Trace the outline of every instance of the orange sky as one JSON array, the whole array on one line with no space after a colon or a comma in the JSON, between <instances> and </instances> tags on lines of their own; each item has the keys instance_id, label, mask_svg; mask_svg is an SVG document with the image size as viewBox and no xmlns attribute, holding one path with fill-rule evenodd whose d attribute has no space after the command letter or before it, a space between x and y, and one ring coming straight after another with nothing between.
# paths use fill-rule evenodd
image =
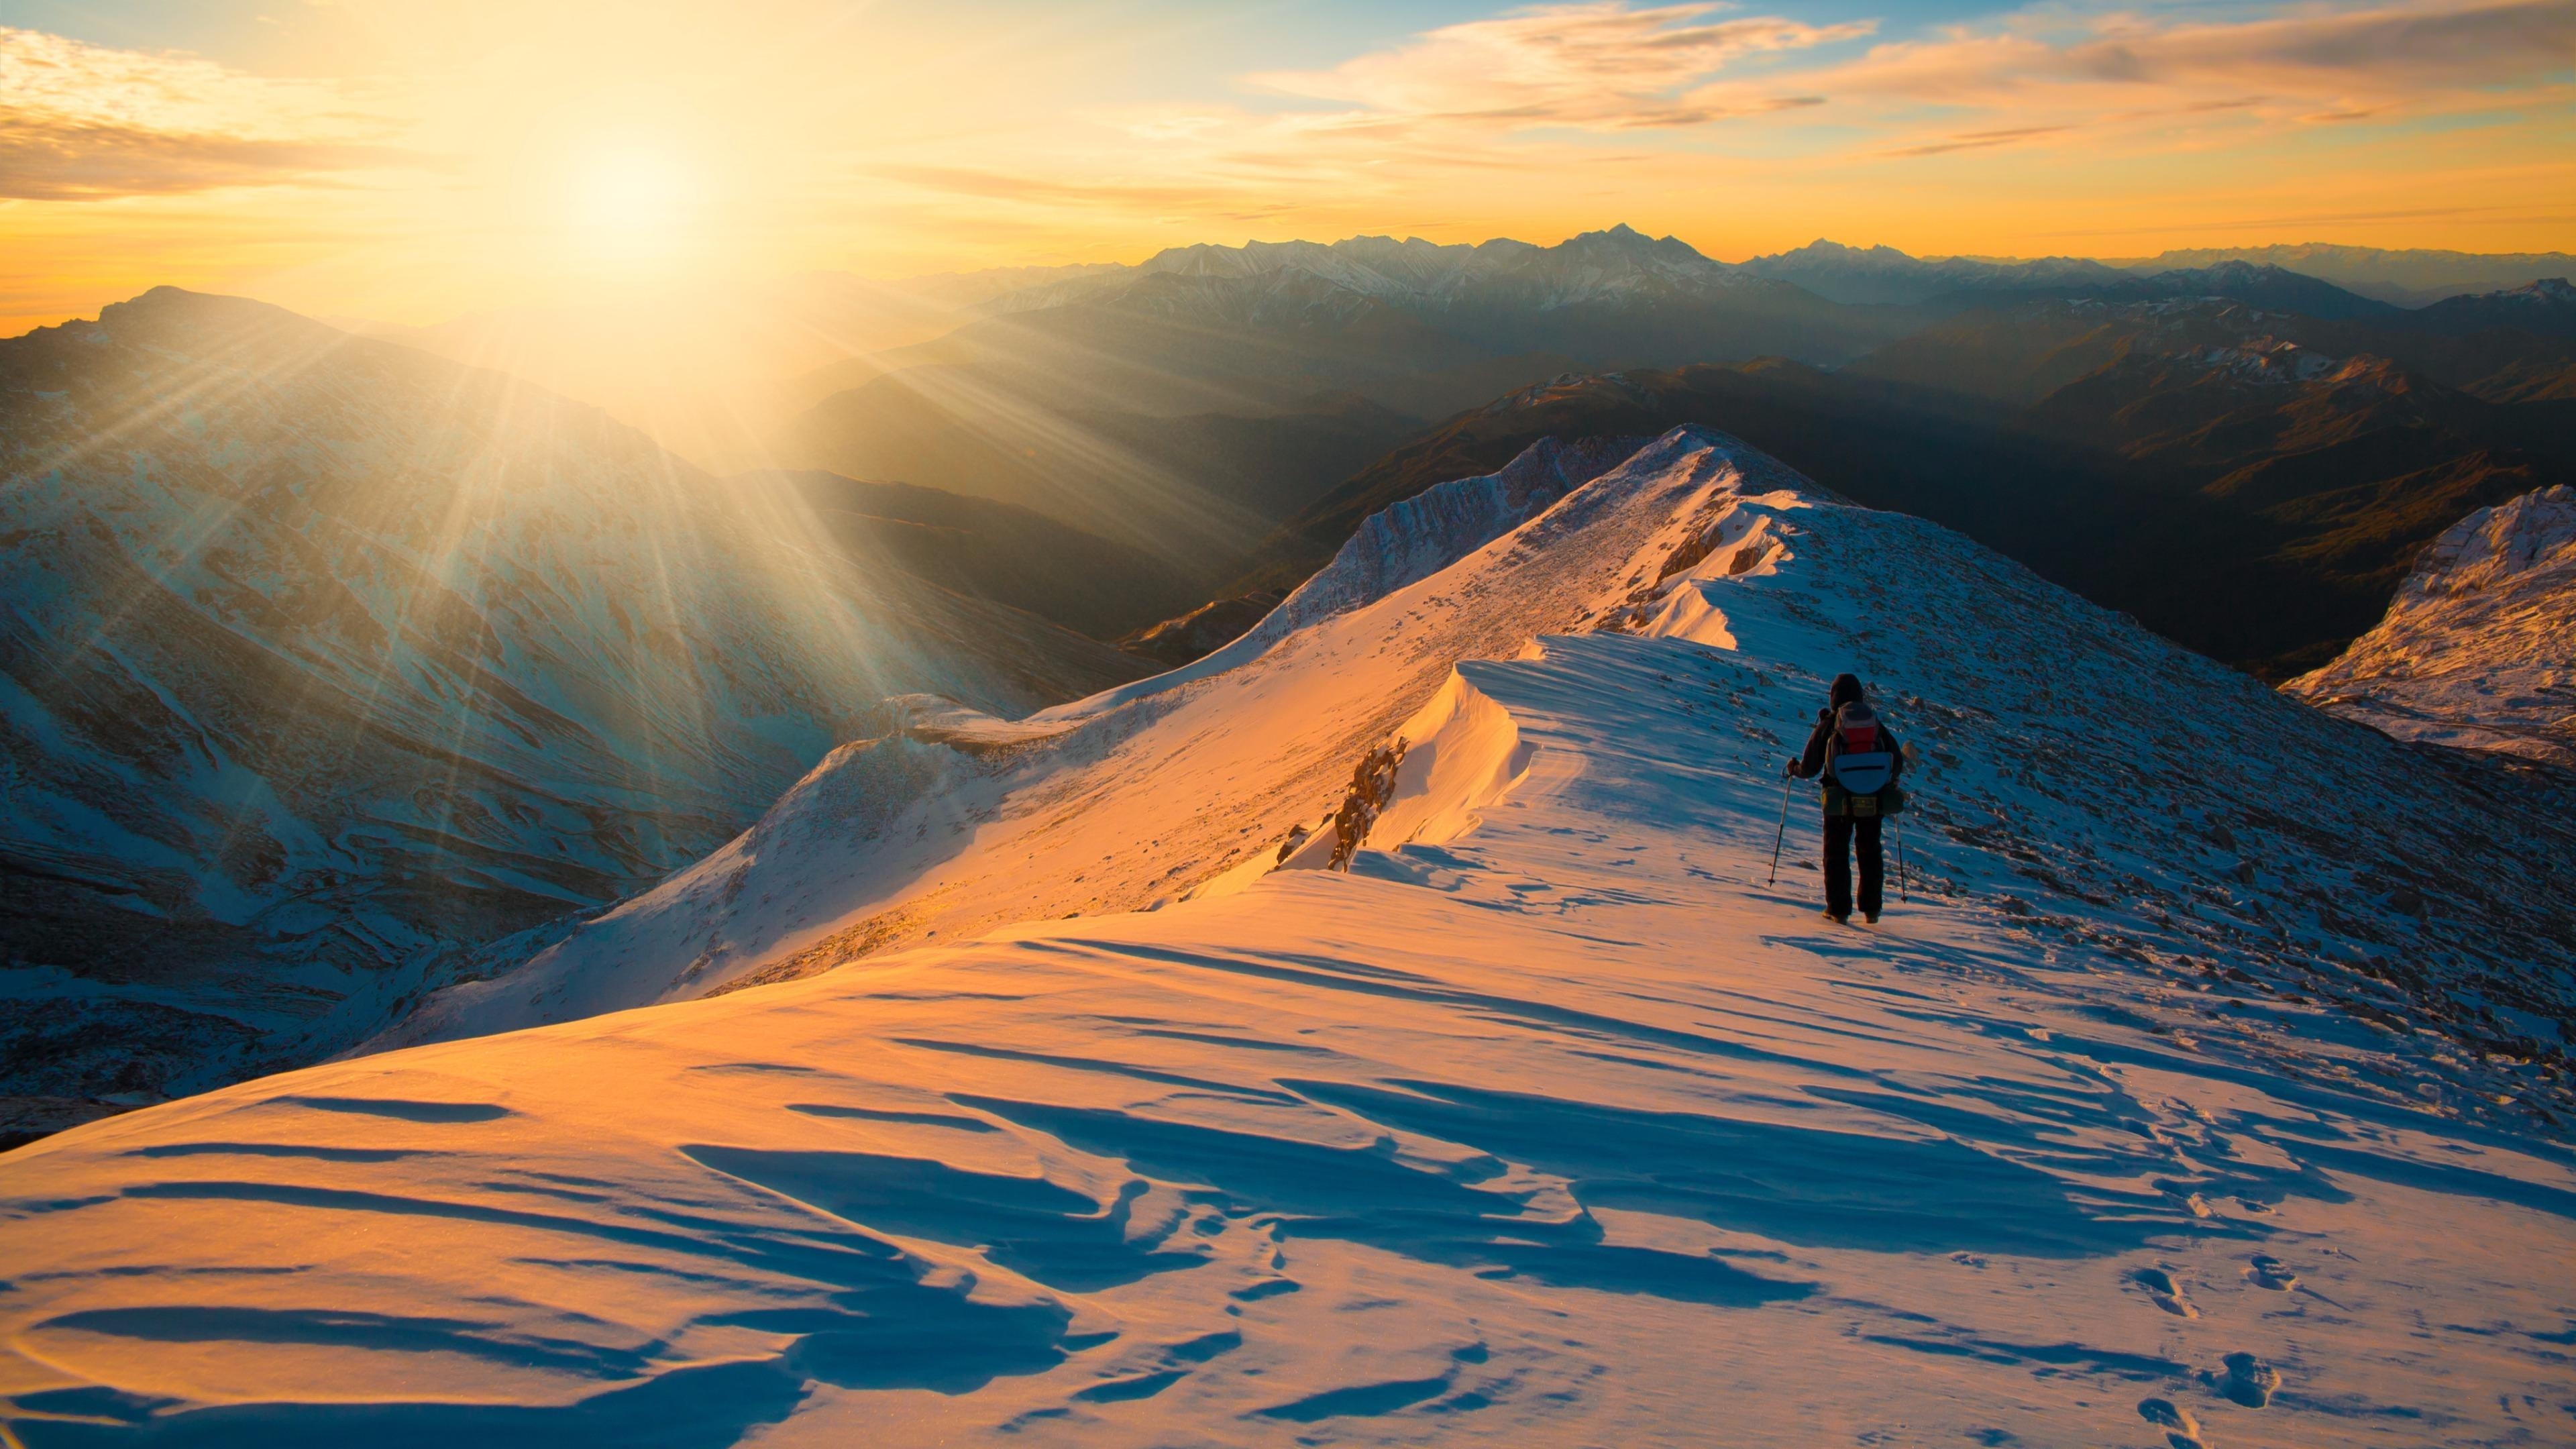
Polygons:
<instances>
[{"instance_id":1,"label":"orange sky","mask_svg":"<svg viewBox=\"0 0 2576 1449\"><path fill-rule=\"evenodd\" d=\"M1548 240L1622 220L1732 259L1825 237L1933 253L2142 255L2168 247L2315 240L2505 252L2576 246L2576 0L2142 8L1589 3L1511 9L1452 2L1207 6L1176 0L949 3L405 0L0 0L0 164L0 334L82 313L160 282L259 295L313 313L427 322L488 307L828 268L884 276L1017 263L1139 258L1169 243L1379 234Z\"/></svg>"}]
</instances>

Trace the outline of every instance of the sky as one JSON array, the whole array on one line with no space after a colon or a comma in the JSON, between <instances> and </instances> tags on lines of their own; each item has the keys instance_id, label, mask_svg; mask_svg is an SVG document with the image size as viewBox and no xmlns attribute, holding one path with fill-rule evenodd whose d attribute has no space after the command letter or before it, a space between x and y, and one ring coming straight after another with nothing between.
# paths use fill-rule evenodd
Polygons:
<instances>
[{"instance_id":1,"label":"sky","mask_svg":"<svg viewBox=\"0 0 2576 1449\"><path fill-rule=\"evenodd\" d=\"M0 0L0 335L82 314L160 283L248 293L314 313L412 323L701 280L756 281L827 269L885 278L995 266L1138 260L1167 245L1380 234L1544 242L1622 221L1732 261L1825 237L1928 254L2141 256L2172 247L2316 241L2493 252L2576 249L2576 0L2390 0L1993 5L1976 0L1822 0L1500 6L1444 0L1050 0L848 3L844 0Z\"/></svg>"}]
</instances>

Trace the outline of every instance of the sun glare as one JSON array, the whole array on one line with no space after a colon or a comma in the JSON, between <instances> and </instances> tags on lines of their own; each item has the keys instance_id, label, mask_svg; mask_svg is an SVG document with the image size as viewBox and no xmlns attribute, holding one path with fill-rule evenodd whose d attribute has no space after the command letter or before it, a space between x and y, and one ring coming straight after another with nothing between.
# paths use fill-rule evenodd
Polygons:
<instances>
[{"instance_id":1,"label":"sun glare","mask_svg":"<svg viewBox=\"0 0 2576 1449\"><path fill-rule=\"evenodd\" d=\"M703 197L688 167L672 152L644 147L621 147L594 152L578 163L565 193L569 226L580 250L599 261L633 264L667 261L683 251Z\"/></svg>"}]
</instances>

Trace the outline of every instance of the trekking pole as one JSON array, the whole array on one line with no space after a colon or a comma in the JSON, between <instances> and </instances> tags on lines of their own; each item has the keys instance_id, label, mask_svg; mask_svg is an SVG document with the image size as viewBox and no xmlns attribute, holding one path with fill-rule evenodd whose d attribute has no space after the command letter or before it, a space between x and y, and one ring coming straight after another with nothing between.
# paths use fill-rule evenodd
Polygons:
<instances>
[{"instance_id":1,"label":"trekking pole","mask_svg":"<svg viewBox=\"0 0 2576 1449\"><path fill-rule=\"evenodd\" d=\"M1775 847L1767 885L1776 885L1777 864L1785 834L1785 820L1794 776L1784 775L1783 795L1778 829L1775 833Z\"/></svg>"},{"instance_id":2,"label":"trekking pole","mask_svg":"<svg viewBox=\"0 0 2576 1449\"><path fill-rule=\"evenodd\" d=\"M1910 903L1910 896L1907 890L1907 874L1902 841L1902 828L1900 824L1895 827L1896 843L1899 867L1900 897L1901 903Z\"/></svg>"}]
</instances>

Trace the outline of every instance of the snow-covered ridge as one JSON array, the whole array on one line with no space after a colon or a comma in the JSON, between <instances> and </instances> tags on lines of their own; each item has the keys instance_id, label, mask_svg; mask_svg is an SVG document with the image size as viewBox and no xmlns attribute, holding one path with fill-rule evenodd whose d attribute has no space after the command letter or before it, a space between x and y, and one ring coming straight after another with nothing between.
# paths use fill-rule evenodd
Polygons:
<instances>
[{"instance_id":1,"label":"snow-covered ridge","mask_svg":"<svg viewBox=\"0 0 2576 1449\"><path fill-rule=\"evenodd\" d=\"M1681 431L1437 574L1292 634L1258 659L1036 744L970 756L899 736L841 753L759 832L728 929L898 845L947 853L902 892L857 904L806 980L314 1068L95 1125L0 1158L0 1417L31 1448L120 1442L1112 1444L1382 1442L1701 1444L1720 1411L1728 1443L2475 1444L2549 1439L2560 1421L2576 1200L2564 1028L2576 1015L2569 904L2550 887L2576 836L2565 811L2296 704L2077 600L1953 533L1830 497L1731 438ZM1858 670L1919 757L1898 824L1907 895L1874 932L1814 920L1813 801L1785 798L1778 768L1838 669ZM853 787L907 759L978 771L992 808L953 836ZM1363 784L1374 806L1345 870L1261 870L1307 827ZM1142 913L1115 904L1219 879L1235 887ZM1764 883L1782 805L1792 805L1780 886Z\"/></svg>"},{"instance_id":2,"label":"snow-covered ridge","mask_svg":"<svg viewBox=\"0 0 2576 1449\"><path fill-rule=\"evenodd\" d=\"M563 1020L817 969L866 951L1073 912L1133 909L1180 898L1239 867L1275 860L1282 839L1338 800L1352 759L1387 737L1437 691L1456 659L1513 652L1542 628L1570 628L1597 609L1600 586L1671 514L1680 496L1730 486L1743 445L1687 428L1632 453L1586 445L1536 444L1501 473L1442 485L1439 498L1396 506L1259 628L1204 661L1010 723L927 698L894 702L901 752L839 751L778 805L769 821L702 863L574 932L514 973L448 990L373 1044L380 1047ZM1577 536L1437 596L1437 620L1406 629L1388 622L1418 613L1404 601L1451 565L1510 547L1536 517ZM884 776L885 788L918 790L872 811L808 810L807 800L842 797L820 782L835 771L868 781L925 750L949 752L951 763L919 778ZM1245 698L1280 698L1276 715L1252 708L1209 738L1196 735L1211 712ZM761 832L794 833L803 845L782 857L746 847ZM1347 671L1330 662L1348 657L1379 661Z\"/></svg>"},{"instance_id":3,"label":"snow-covered ridge","mask_svg":"<svg viewBox=\"0 0 2576 1449\"><path fill-rule=\"evenodd\" d=\"M2563 277L2538 279L2520 286L2483 294L2490 297L2539 305L2576 306L2576 284Z\"/></svg>"},{"instance_id":4,"label":"snow-covered ridge","mask_svg":"<svg viewBox=\"0 0 2576 1449\"><path fill-rule=\"evenodd\" d=\"M2285 684L2286 691L2398 738L2492 751L2576 768L2576 491L2558 484L2470 514L2426 548L2381 623L2330 664Z\"/></svg>"}]
</instances>

